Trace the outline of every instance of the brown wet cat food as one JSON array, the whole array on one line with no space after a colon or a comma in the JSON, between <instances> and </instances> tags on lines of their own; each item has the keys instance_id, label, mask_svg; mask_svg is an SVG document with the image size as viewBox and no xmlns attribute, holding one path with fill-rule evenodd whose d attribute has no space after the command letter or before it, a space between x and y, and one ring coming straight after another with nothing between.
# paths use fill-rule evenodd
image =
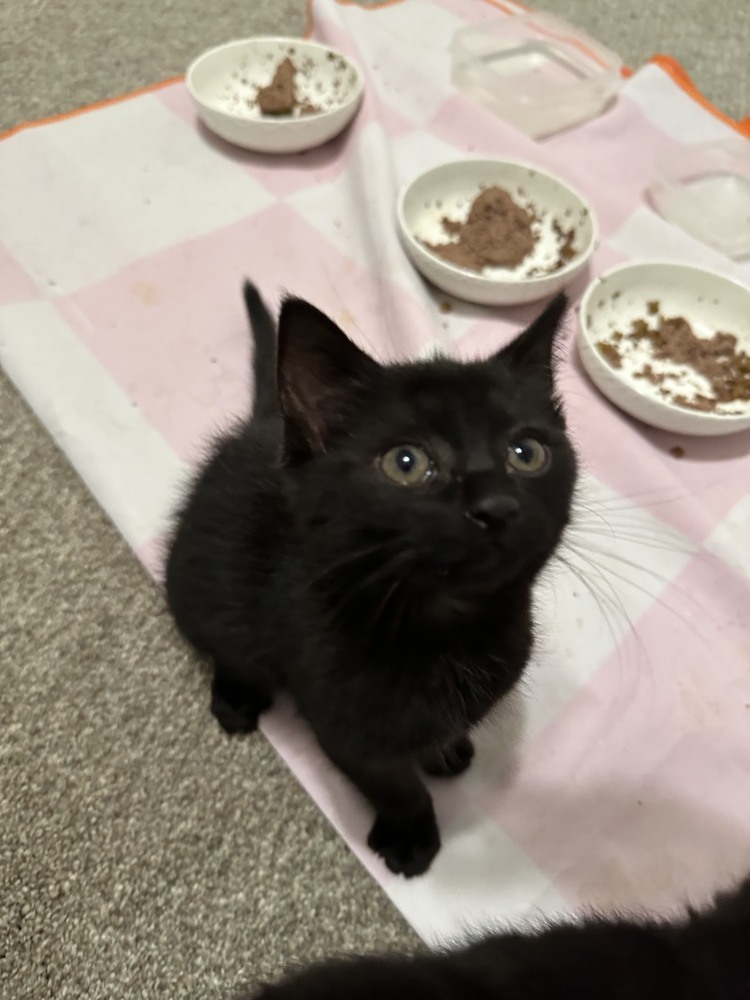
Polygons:
<instances>
[{"instance_id":1,"label":"brown wet cat food","mask_svg":"<svg viewBox=\"0 0 750 1000\"><path fill-rule=\"evenodd\" d=\"M459 236L456 241L443 244L423 243L432 253L457 266L478 272L487 267L517 267L533 249L535 240L532 228L533 216L529 211L516 203L506 191L498 187L490 187L481 193L473 202L466 222L462 223L447 219L441 221L447 234Z\"/></svg>"},{"instance_id":2,"label":"brown wet cat food","mask_svg":"<svg viewBox=\"0 0 750 1000\"><path fill-rule=\"evenodd\" d=\"M649 360L632 373L635 378L643 379L658 387L659 393L674 404L683 408L714 413L722 404L750 403L750 354L737 348L738 338L734 334L718 331L710 337L698 337L684 317L663 317L658 302L648 302L647 310L649 317L654 317L655 326L643 319L634 320L628 332L618 331L596 344L598 350L613 368L622 368L624 360L631 351L647 352ZM683 390L675 386L675 380L681 377L675 366L691 368L701 379L702 389L687 381Z\"/></svg>"},{"instance_id":3,"label":"brown wet cat food","mask_svg":"<svg viewBox=\"0 0 750 1000\"><path fill-rule=\"evenodd\" d=\"M619 351L615 345L606 341L599 341L596 345L598 350L609 364L612 368L619 369L622 367L622 357Z\"/></svg>"},{"instance_id":4,"label":"brown wet cat food","mask_svg":"<svg viewBox=\"0 0 750 1000\"><path fill-rule=\"evenodd\" d=\"M559 241L559 245L558 258L549 271L551 273L562 268L575 256L576 252L574 245L575 237L575 230L565 230L558 220L553 220L553 230Z\"/></svg>"},{"instance_id":5,"label":"brown wet cat food","mask_svg":"<svg viewBox=\"0 0 750 1000\"><path fill-rule=\"evenodd\" d=\"M270 84L258 91L255 101L262 114L271 116L290 115L298 108L301 115L316 113L322 110L306 101L298 101L295 84L297 71L291 58L287 57L279 65Z\"/></svg>"}]
</instances>

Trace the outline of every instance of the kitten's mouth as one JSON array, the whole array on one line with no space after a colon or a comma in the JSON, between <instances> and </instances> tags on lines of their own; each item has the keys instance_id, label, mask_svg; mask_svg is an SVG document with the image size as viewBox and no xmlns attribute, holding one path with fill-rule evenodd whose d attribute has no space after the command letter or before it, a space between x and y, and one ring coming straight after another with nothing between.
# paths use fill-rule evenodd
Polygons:
<instances>
[{"instance_id":1,"label":"kitten's mouth","mask_svg":"<svg viewBox=\"0 0 750 1000\"><path fill-rule=\"evenodd\" d=\"M432 579L437 585L436 590L444 592L448 591L462 599L473 599L487 596L504 584L514 574L498 573L496 566L488 567L485 573L467 572L465 568L438 567L431 572Z\"/></svg>"},{"instance_id":2,"label":"kitten's mouth","mask_svg":"<svg viewBox=\"0 0 750 1000\"><path fill-rule=\"evenodd\" d=\"M426 576L427 584L437 590L451 593L458 597L470 600L488 596L511 583L522 574L527 564L527 560L523 555L493 546L491 550L482 558L453 565L434 566L429 569Z\"/></svg>"}]
</instances>

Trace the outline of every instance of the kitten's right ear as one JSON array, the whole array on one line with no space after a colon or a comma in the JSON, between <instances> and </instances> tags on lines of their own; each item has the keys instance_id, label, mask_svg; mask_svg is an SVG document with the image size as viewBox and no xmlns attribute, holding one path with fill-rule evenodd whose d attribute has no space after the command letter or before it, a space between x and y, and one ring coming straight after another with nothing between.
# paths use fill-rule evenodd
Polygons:
<instances>
[{"instance_id":1,"label":"kitten's right ear","mask_svg":"<svg viewBox=\"0 0 750 1000\"><path fill-rule=\"evenodd\" d=\"M560 292L549 302L543 311L530 325L495 356L505 364L521 370L528 369L544 370L551 378L554 357L554 345L556 337L561 331L563 318L568 306L568 300L565 294Z\"/></svg>"},{"instance_id":2,"label":"kitten's right ear","mask_svg":"<svg viewBox=\"0 0 750 1000\"><path fill-rule=\"evenodd\" d=\"M366 392L374 385L381 370L380 365L359 349L333 321L306 301L298 298L288 298L282 303L278 331L278 380L279 404L284 420L284 460L293 463L325 451L331 440L345 431L349 419Z\"/></svg>"}]
</instances>

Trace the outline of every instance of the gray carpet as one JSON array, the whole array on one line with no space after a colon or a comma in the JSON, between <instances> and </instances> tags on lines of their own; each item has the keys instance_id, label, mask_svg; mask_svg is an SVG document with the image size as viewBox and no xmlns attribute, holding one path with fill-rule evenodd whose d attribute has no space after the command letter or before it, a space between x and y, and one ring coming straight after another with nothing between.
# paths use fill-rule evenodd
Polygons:
<instances>
[{"instance_id":1,"label":"gray carpet","mask_svg":"<svg viewBox=\"0 0 750 1000\"><path fill-rule=\"evenodd\" d=\"M9 1000L101 998L219 998L240 982L274 975L287 964L338 950L415 946L417 940L260 737L235 742L222 738L207 712L206 682L195 660L175 637L159 597L120 538L4 377L0 379L0 667L0 994ZM175 4L32 0L2 6L0 33L1 126L62 111L179 73L193 55L211 43L255 32L301 32L305 23L303 0L227 1L220 10L188 0ZM709 97L735 116L750 113L750 27L746 6L734 0L707 5L698 0L666 0L645 17L639 0L560 0L546 5L587 28L635 65L657 49L678 55Z\"/></svg>"},{"instance_id":2,"label":"gray carpet","mask_svg":"<svg viewBox=\"0 0 750 1000\"><path fill-rule=\"evenodd\" d=\"M48 116L127 91L184 71L186 64L205 47L252 33L301 34L306 26L305 0L231 0L204 6L196 0L167 3L113 0L28 0L24 3L10 1L0 6L0 130L20 121ZM664 0L656 5L630 0L544 0L534 6L568 19L620 54L627 64L635 68L653 54L661 51L679 58L705 95L734 118L750 116L750 7L742 0Z\"/></svg>"}]
</instances>

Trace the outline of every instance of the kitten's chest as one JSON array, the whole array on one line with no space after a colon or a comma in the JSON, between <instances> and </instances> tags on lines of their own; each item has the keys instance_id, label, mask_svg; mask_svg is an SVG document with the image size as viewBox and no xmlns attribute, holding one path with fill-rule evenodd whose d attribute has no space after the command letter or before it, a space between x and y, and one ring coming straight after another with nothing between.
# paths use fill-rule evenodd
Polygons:
<instances>
[{"instance_id":1,"label":"kitten's chest","mask_svg":"<svg viewBox=\"0 0 750 1000\"><path fill-rule=\"evenodd\" d=\"M513 668L499 653L483 656L461 657L442 654L429 660L382 663L362 683L353 686L344 702L347 718L341 721L352 737L385 754L410 754L452 742L481 720L514 685L521 673L523 663Z\"/></svg>"},{"instance_id":2,"label":"kitten's chest","mask_svg":"<svg viewBox=\"0 0 750 1000\"><path fill-rule=\"evenodd\" d=\"M511 660L500 653L488 653L471 655L444 653L434 658L432 662L418 670L408 691L407 699L416 715L423 711L427 719L446 720L462 729L478 723L510 689L519 678L523 663L512 665Z\"/></svg>"}]
</instances>

